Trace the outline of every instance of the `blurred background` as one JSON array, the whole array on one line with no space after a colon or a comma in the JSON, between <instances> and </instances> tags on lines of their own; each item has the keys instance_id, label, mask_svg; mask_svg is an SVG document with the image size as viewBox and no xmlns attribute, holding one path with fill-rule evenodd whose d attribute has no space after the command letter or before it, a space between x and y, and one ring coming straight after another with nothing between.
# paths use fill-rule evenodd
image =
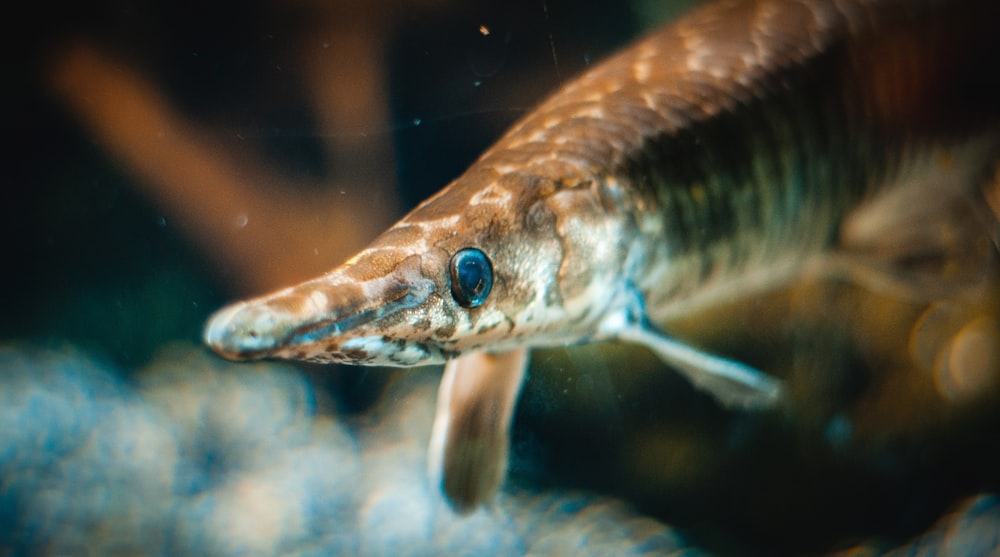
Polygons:
<instances>
[{"instance_id":1,"label":"blurred background","mask_svg":"<svg viewBox=\"0 0 1000 557\"><path fill-rule=\"evenodd\" d=\"M0 555L609 554L997 554L1000 543L1000 404L1000 303L995 282L973 301L906 301L833 282L801 281L780 292L699 315L682 328L700 343L788 379L793 396L787 408L764 414L728 413L644 352L631 346L601 345L537 352L517 411L510 478L497 507L462 520L450 515L427 484L424 459L438 369L398 370L221 362L198 345L205 317L226 302L311 278L343 261L414 205L452 180L540 98L632 38L689 8L695 1L544 0L464 3L445 0L209 3L120 1L26 5L6 37L1 112L7 133L0 221L10 254L0 301Z\"/></svg>"}]
</instances>

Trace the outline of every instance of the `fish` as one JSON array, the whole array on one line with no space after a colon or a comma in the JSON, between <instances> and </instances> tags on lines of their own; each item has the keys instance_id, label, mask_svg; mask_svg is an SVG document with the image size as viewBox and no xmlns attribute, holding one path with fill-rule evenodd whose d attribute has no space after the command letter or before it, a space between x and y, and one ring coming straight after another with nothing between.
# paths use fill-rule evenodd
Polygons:
<instances>
[{"instance_id":1,"label":"fish","mask_svg":"<svg viewBox=\"0 0 1000 557\"><path fill-rule=\"evenodd\" d=\"M270 294L228 305L208 318L203 341L222 357L238 360L265 358L401 367L444 364L428 458L431 477L456 512L468 513L491 502L506 476L512 416L534 348L619 340L647 348L700 389L735 411L768 411L787 399L784 380L670 334L672 321L721 300L749 298L811 270L901 292L921 290L898 266L970 244L937 239L938 225L973 230L996 244L995 214L983 221L983 182L999 158L997 42L993 0L716 0L696 8L574 78L520 120L460 176L418 206L352 258L322 276ZM938 219L947 200L974 208L960 218Z\"/></svg>"}]
</instances>

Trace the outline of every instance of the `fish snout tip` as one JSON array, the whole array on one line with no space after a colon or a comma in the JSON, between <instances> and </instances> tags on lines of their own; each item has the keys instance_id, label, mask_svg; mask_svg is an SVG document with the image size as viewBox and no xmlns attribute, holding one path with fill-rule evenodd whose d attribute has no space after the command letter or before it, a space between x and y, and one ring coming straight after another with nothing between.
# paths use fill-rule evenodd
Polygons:
<instances>
[{"instance_id":1,"label":"fish snout tip","mask_svg":"<svg viewBox=\"0 0 1000 557\"><path fill-rule=\"evenodd\" d=\"M245 302L240 302L225 307L217 311L208 318L203 333L203 342L219 355L232 360L248 360L266 357L278 344L274 332L273 316Z\"/></svg>"}]
</instances>

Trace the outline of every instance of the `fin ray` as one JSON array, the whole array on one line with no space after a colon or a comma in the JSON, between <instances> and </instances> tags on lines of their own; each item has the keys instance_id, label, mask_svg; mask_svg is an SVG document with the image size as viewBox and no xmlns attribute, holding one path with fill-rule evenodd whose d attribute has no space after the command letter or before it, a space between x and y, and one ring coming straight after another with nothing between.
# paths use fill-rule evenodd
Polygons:
<instances>
[{"instance_id":1,"label":"fin ray","mask_svg":"<svg viewBox=\"0 0 1000 557\"><path fill-rule=\"evenodd\" d=\"M449 361L446 365L440 386L429 452L429 468L432 481L440 486L449 503L458 512L466 513L489 501L500 487L506 473L509 448L509 437L514 408L528 366L528 349L523 348L501 353L475 352Z\"/></svg>"},{"instance_id":2,"label":"fin ray","mask_svg":"<svg viewBox=\"0 0 1000 557\"><path fill-rule=\"evenodd\" d=\"M661 360L675 368L699 389L708 392L727 407L756 410L768 408L777 403L783 391L782 381L744 364L707 353L668 336L650 326L637 326L618 332L618 338L644 345L655 352Z\"/></svg>"}]
</instances>

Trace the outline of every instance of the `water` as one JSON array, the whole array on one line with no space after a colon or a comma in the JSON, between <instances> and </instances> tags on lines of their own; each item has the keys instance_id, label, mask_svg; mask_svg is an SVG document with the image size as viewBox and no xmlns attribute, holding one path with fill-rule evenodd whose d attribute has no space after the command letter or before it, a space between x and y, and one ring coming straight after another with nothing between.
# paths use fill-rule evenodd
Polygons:
<instances>
[{"instance_id":1,"label":"water","mask_svg":"<svg viewBox=\"0 0 1000 557\"><path fill-rule=\"evenodd\" d=\"M966 555L995 553L1000 528L995 359L997 305L946 306L885 299L838 284L806 284L717 311L684 325L705 343L794 381L796 404L782 413L727 414L648 355L625 345L538 352L516 416L511 477L496 507L463 520L450 515L427 482L424 459L438 371L391 372L221 362L197 346L204 318L227 300L305 279L340 262L400 214L454 177L544 93L647 26L649 5L545 1L462 7L393 6L349 15L264 2L230 8L157 3L35 9L24 22L39 32L18 46L3 111L8 133L1 219L9 257L0 293L0 554L285 554L697 554L701 551L818 552L863 542L872 553L891 550ZM369 39L344 33L349 29L368 29Z\"/></svg>"}]
</instances>

